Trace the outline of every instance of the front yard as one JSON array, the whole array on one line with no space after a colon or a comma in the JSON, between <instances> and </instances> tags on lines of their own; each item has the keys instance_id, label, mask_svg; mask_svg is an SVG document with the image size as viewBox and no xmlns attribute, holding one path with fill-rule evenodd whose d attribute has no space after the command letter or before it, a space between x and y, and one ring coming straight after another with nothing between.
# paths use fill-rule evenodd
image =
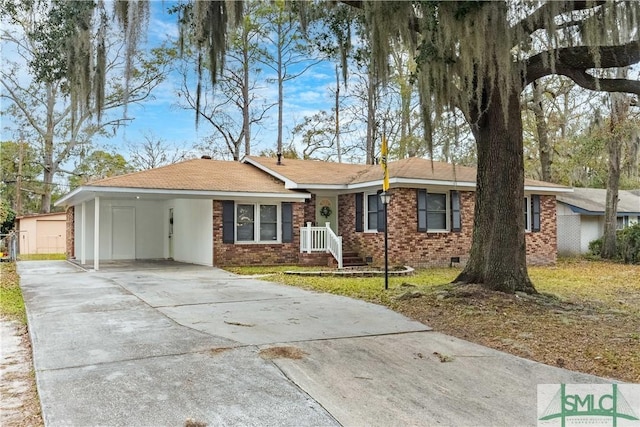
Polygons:
<instances>
[{"instance_id":1,"label":"front yard","mask_svg":"<svg viewBox=\"0 0 640 427\"><path fill-rule=\"evenodd\" d=\"M627 265L577 259L559 260L557 267L530 267L529 274L540 294L535 296L505 294L486 291L479 286L455 286L449 284L461 270L454 268L419 270L414 276L390 278L390 289L385 291L382 277L351 278L331 277L309 277L285 275L282 268L234 268L229 270L242 274L275 273L264 277L264 279L315 290L353 297L384 305L432 327L438 331L540 362L573 370L630 382L640 382L640 265Z\"/></svg>"}]
</instances>

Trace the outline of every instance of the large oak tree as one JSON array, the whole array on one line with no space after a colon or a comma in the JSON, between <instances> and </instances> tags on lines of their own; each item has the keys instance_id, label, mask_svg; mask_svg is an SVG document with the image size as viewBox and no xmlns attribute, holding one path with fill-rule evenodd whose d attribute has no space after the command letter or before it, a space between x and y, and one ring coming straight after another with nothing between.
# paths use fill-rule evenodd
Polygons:
<instances>
[{"instance_id":1,"label":"large oak tree","mask_svg":"<svg viewBox=\"0 0 640 427\"><path fill-rule=\"evenodd\" d=\"M540 78L554 74L566 76L582 87L591 90L640 94L640 81L605 77L602 71L631 65L640 61L640 37L638 29L640 2L607 0L555 1L524 0L514 1L397 1L346 0L342 2L362 11L367 26L374 73L383 83L389 75L389 58L393 40L399 40L415 52L418 68L415 78L425 111L440 113L452 108L462 111L471 127L477 144L478 166L473 240L469 260L457 282L480 283L493 290L536 292L527 274L523 204L524 195L523 144L520 96L525 87ZM207 59L210 76L214 81L224 62L227 26L241 22L243 2L228 1L196 1L188 29ZM145 8L142 1L115 2L116 8L129 14Z\"/></svg>"}]
</instances>

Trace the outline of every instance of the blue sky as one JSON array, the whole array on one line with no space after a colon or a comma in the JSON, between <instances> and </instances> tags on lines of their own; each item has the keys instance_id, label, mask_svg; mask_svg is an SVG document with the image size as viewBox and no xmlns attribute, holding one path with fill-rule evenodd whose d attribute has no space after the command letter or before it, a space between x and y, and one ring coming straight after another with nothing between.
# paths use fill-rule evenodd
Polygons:
<instances>
[{"instance_id":1,"label":"blue sky","mask_svg":"<svg viewBox=\"0 0 640 427\"><path fill-rule=\"evenodd\" d=\"M96 139L96 143L116 148L144 141L144 136L150 134L176 147L190 147L213 133L212 127L201 120L198 130L195 126L195 113L191 110L184 110L176 106L176 90L180 83L177 75L173 74L168 77L153 93L155 99L140 105L129 105L127 115L134 119L129 125L119 130L114 137ZM288 131L305 117L322 109L329 110L333 102L330 90L335 84L335 63L324 62L316 65L300 77L285 83L284 126L284 143L290 140ZM168 38L177 39L176 17L167 13L166 9L172 3L156 1L151 3L151 16L147 37L147 47L155 46ZM267 149L276 149L277 108L272 108L262 126L252 128L252 155ZM263 81L258 94L271 102L277 101L277 88L275 83L269 84ZM269 68L263 67L263 79Z\"/></svg>"}]
</instances>

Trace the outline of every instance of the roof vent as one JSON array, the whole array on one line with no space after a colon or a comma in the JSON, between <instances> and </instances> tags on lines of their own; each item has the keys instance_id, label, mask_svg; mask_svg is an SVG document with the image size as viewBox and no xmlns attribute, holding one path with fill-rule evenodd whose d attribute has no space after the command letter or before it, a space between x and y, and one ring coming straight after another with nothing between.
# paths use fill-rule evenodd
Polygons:
<instances>
[{"instance_id":1,"label":"roof vent","mask_svg":"<svg viewBox=\"0 0 640 427\"><path fill-rule=\"evenodd\" d=\"M203 155L202 154L201 159L206 159L211 160L212 158L211 156L207 155Z\"/></svg>"}]
</instances>

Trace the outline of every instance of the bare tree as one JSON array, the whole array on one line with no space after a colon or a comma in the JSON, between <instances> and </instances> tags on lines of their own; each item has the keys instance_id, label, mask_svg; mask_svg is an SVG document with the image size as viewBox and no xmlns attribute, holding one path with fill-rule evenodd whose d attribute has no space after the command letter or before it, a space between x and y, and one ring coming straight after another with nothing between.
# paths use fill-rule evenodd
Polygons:
<instances>
[{"instance_id":1,"label":"bare tree","mask_svg":"<svg viewBox=\"0 0 640 427\"><path fill-rule=\"evenodd\" d=\"M256 63L261 54L257 47L260 30L259 25L247 19L243 24L234 30L230 38L231 47L226 52L225 62L214 86L206 81L201 81L196 89L192 88L192 71L198 68L199 60L198 53L188 48L183 56L183 63L179 68L182 80L178 94L180 108L195 110L198 123L200 118L213 128L214 134L199 148L214 152L220 152L223 157L230 156L236 161L240 160L242 153L241 149L244 142L244 154L249 155L251 151L251 135L252 127L259 124L275 103L266 103L260 98L258 77L260 73ZM223 150L218 149L225 146Z\"/></svg>"},{"instance_id":2,"label":"bare tree","mask_svg":"<svg viewBox=\"0 0 640 427\"><path fill-rule=\"evenodd\" d=\"M144 140L140 143L136 144L128 144L129 157L131 165L137 170L144 170L151 169L179 162L190 157L189 151L183 148L179 148L169 143L165 140L155 135L151 132L147 132L144 136Z\"/></svg>"},{"instance_id":3,"label":"bare tree","mask_svg":"<svg viewBox=\"0 0 640 427\"><path fill-rule=\"evenodd\" d=\"M43 16L16 9L15 14L10 17L11 27L3 25L0 35L3 42L15 49L19 59L4 64L0 71L1 98L7 101L7 106L3 112L13 117L23 130L25 137L39 153L39 161L43 169L43 193L41 197L40 212L49 212L51 208L51 198L54 187L54 178L58 173L70 173L61 166L75 155L82 155L94 136L99 134L108 136L107 130L112 130L132 120L123 116L98 120L100 113L117 110L129 103L137 103L150 98L152 90L163 80L168 63L158 49L148 54L136 54L131 65L134 69L134 75L126 88L119 79L110 79L104 89L100 103L92 102L77 110L69 93L71 83L64 74L54 73L45 81L39 80L35 74L26 75L23 71L26 64L42 60L42 46L40 40L32 36L37 27L43 24L39 19ZM106 53L103 71L106 75L115 75L122 72L128 62L124 57L123 42L114 35L103 47ZM9 18L4 16L6 25Z\"/></svg>"}]
</instances>

